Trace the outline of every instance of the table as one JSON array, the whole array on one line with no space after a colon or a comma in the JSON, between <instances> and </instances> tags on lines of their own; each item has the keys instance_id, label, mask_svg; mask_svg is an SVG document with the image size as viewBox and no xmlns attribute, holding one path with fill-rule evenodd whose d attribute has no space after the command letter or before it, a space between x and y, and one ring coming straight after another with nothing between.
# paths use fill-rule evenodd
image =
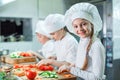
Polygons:
<instances>
[{"instance_id":1,"label":"table","mask_svg":"<svg viewBox=\"0 0 120 80\"><path fill-rule=\"evenodd\" d=\"M50 78L42 78L42 80L76 80L76 76L73 75L69 73L64 73L60 74L57 74L58 76L59 77L55 79L54 77L54 79ZM27 76L25 76L19 77L23 80L29 80L25 77ZM31 63L33 62L29 63L23 63L22 65L34 64L36 63ZM8 65L5 63L3 64L1 65ZM69 78L68 76L66 77L65 75L69 75ZM11 65L13 64L8 64Z\"/></svg>"},{"instance_id":2,"label":"table","mask_svg":"<svg viewBox=\"0 0 120 80\"><path fill-rule=\"evenodd\" d=\"M73 75L69 73L63 73L61 74L57 74L58 76L58 78L41 78L41 80L76 80L76 76ZM23 80L27 80L26 76L24 76L20 78ZM69 75L69 77L65 77L65 74L68 75Z\"/></svg>"}]
</instances>

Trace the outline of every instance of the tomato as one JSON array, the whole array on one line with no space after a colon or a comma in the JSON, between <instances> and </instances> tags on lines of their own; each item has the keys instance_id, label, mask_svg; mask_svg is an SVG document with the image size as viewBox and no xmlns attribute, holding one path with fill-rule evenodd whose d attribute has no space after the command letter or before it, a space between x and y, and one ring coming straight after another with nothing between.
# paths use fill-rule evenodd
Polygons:
<instances>
[{"instance_id":1,"label":"tomato","mask_svg":"<svg viewBox=\"0 0 120 80\"><path fill-rule=\"evenodd\" d=\"M23 68L24 71L27 71L31 69L28 65L24 65Z\"/></svg>"},{"instance_id":2,"label":"tomato","mask_svg":"<svg viewBox=\"0 0 120 80\"><path fill-rule=\"evenodd\" d=\"M20 56L27 57L31 57L33 55L30 53L26 52L22 52L21 51Z\"/></svg>"},{"instance_id":3,"label":"tomato","mask_svg":"<svg viewBox=\"0 0 120 80\"><path fill-rule=\"evenodd\" d=\"M31 64L29 64L28 66L29 68L33 68L35 67Z\"/></svg>"},{"instance_id":4,"label":"tomato","mask_svg":"<svg viewBox=\"0 0 120 80\"><path fill-rule=\"evenodd\" d=\"M38 66L39 71L40 70L43 70L44 68L44 66L42 65L40 66Z\"/></svg>"},{"instance_id":5,"label":"tomato","mask_svg":"<svg viewBox=\"0 0 120 80\"><path fill-rule=\"evenodd\" d=\"M25 54L26 53L22 52L21 51L20 56L25 56Z\"/></svg>"},{"instance_id":6,"label":"tomato","mask_svg":"<svg viewBox=\"0 0 120 80\"><path fill-rule=\"evenodd\" d=\"M29 64L28 66L31 68L36 68L36 64Z\"/></svg>"},{"instance_id":7,"label":"tomato","mask_svg":"<svg viewBox=\"0 0 120 80\"><path fill-rule=\"evenodd\" d=\"M28 71L32 69L28 67L27 67L22 69L25 71Z\"/></svg>"},{"instance_id":8,"label":"tomato","mask_svg":"<svg viewBox=\"0 0 120 80\"><path fill-rule=\"evenodd\" d=\"M14 64L13 68L15 69L19 68L23 67L22 66L18 64Z\"/></svg>"},{"instance_id":9,"label":"tomato","mask_svg":"<svg viewBox=\"0 0 120 80\"><path fill-rule=\"evenodd\" d=\"M29 80L34 80L35 76L36 78L37 73L35 71L29 70L28 71L27 70L25 74Z\"/></svg>"},{"instance_id":10,"label":"tomato","mask_svg":"<svg viewBox=\"0 0 120 80\"><path fill-rule=\"evenodd\" d=\"M49 70L49 66L45 66L43 67L44 71L45 71Z\"/></svg>"},{"instance_id":11,"label":"tomato","mask_svg":"<svg viewBox=\"0 0 120 80\"><path fill-rule=\"evenodd\" d=\"M54 70L53 66L49 65L42 65L37 67L39 68L37 69L44 71L50 71Z\"/></svg>"},{"instance_id":12,"label":"tomato","mask_svg":"<svg viewBox=\"0 0 120 80\"><path fill-rule=\"evenodd\" d=\"M33 56L29 53L25 53L25 57L30 57Z\"/></svg>"},{"instance_id":13,"label":"tomato","mask_svg":"<svg viewBox=\"0 0 120 80\"><path fill-rule=\"evenodd\" d=\"M49 70L52 71L54 70L53 66L49 65Z\"/></svg>"}]
</instances>

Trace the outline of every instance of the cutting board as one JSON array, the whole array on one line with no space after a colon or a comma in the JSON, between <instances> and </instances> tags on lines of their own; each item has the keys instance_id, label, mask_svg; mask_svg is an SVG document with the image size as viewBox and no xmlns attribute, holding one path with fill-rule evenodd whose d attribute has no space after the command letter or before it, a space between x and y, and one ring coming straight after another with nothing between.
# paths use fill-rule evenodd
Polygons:
<instances>
[{"instance_id":1,"label":"cutting board","mask_svg":"<svg viewBox=\"0 0 120 80\"><path fill-rule=\"evenodd\" d=\"M38 68L36 68L35 64L30 64L29 66L28 64L17 64L17 66L23 66L19 68L15 68L15 69L13 69L13 75L16 75L19 76L22 80L28 80L27 77L25 76L25 70L29 69L28 70L32 70L35 71L37 73L37 75L35 80L76 80L76 76L73 75L67 72L65 73L66 72L59 74L57 73L58 78L43 78L42 76L39 75L41 73L44 72L44 71L39 70ZM57 70L53 70L54 72L57 72ZM32 65L32 66L31 66ZM19 69L19 70L18 69Z\"/></svg>"},{"instance_id":2,"label":"cutting board","mask_svg":"<svg viewBox=\"0 0 120 80\"><path fill-rule=\"evenodd\" d=\"M39 78L39 79L35 79L35 80L76 80L76 76L73 75L69 73L56 74L58 75L58 78ZM21 77L22 80L28 80L26 76ZM68 75L68 76L65 76ZM69 77L68 77L69 76Z\"/></svg>"},{"instance_id":3,"label":"cutting board","mask_svg":"<svg viewBox=\"0 0 120 80\"><path fill-rule=\"evenodd\" d=\"M36 57L35 56L29 57L17 58L12 58L8 55L6 56L5 57L5 62L10 64L14 64L25 63L32 62L36 62Z\"/></svg>"}]
</instances>

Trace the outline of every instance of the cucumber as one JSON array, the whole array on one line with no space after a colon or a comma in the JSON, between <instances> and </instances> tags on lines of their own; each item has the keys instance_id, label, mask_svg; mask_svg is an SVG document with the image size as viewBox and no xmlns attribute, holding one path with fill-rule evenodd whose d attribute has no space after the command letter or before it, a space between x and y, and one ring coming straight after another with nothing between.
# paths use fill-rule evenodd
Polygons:
<instances>
[{"instance_id":1,"label":"cucumber","mask_svg":"<svg viewBox=\"0 0 120 80\"><path fill-rule=\"evenodd\" d=\"M57 76L56 72L48 71L44 71L46 72L39 73L39 76L46 78L58 78L58 74Z\"/></svg>"}]
</instances>

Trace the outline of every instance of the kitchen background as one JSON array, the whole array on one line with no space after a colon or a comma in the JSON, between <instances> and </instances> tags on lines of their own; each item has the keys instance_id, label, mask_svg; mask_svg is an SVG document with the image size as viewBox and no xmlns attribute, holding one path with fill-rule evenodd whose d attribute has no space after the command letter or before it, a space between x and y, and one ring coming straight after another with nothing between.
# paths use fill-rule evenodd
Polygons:
<instances>
[{"instance_id":1,"label":"kitchen background","mask_svg":"<svg viewBox=\"0 0 120 80\"><path fill-rule=\"evenodd\" d=\"M11 52L16 51L26 51L31 50L36 51L40 49L41 48L41 44L38 41L35 34L35 28L37 20L39 19L43 20L48 14L53 13L59 13L64 14L67 9L73 4L79 2L89 2L97 6L99 10L101 16L103 20L103 29L100 33L99 37L100 37L106 49L106 71L105 73L107 77L107 80L120 80L120 37L120 26L119 28L120 22L120 8L119 10L120 4L120 0L10 0L12 2L7 2L8 0L0 0L0 51L7 51ZM7 22L7 26L6 24ZM9 25L9 29L8 27Z\"/></svg>"}]
</instances>

